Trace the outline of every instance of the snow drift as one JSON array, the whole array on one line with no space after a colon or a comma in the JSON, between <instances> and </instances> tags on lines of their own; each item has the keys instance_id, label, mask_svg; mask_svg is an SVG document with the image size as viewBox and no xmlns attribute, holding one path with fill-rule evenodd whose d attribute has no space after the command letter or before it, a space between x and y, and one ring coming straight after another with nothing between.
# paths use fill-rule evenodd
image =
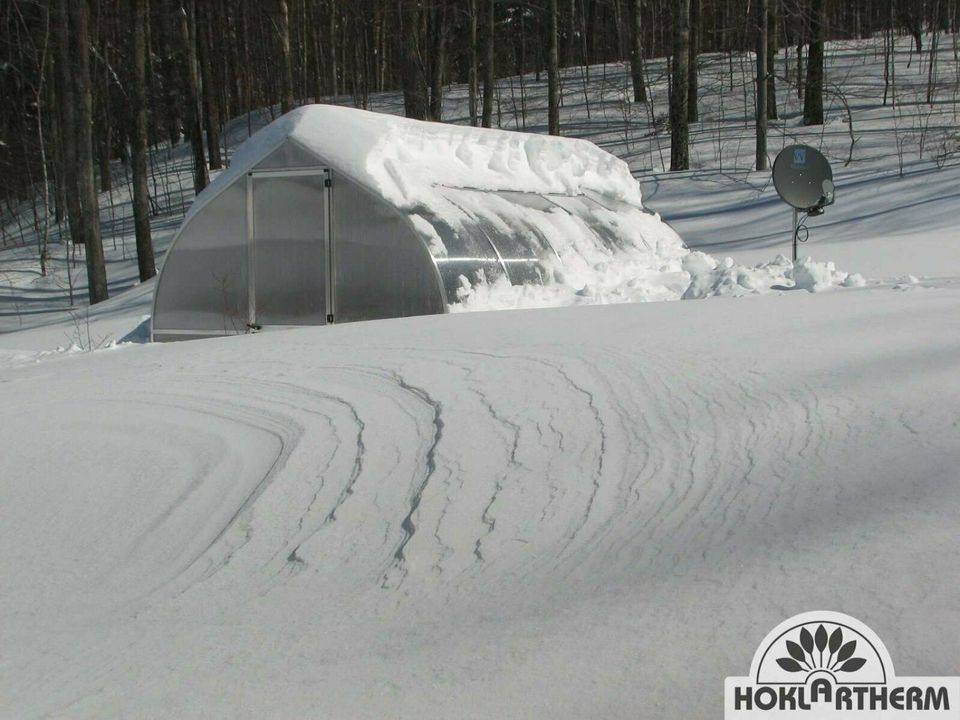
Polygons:
<instances>
[{"instance_id":1,"label":"snow drift","mask_svg":"<svg viewBox=\"0 0 960 720\"><path fill-rule=\"evenodd\" d=\"M717 718L726 676L743 674L763 634L791 614L818 607L852 611L882 634L904 675L956 674L958 655L952 632L960 618L950 578L958 576L960 355L957 288L905 293L873 287L859 293L790 293L746 303L674 303L412 318L186 343L129 347L2 368L0 489L0 717L423 718Z\"/></svg>"}]
</instances>

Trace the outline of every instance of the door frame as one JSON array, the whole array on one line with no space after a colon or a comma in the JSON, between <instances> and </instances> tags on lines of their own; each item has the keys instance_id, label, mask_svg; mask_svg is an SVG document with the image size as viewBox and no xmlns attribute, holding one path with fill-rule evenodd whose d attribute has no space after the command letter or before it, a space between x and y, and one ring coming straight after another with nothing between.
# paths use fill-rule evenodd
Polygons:
<instances>
[{"instance_id":1,"label":"door frame","mask_svg":"<svg viewBox=\"0 0 960 720\"><path fill-rule=\"evenodd\" d=\"M254 184L256 180L263 179L305 176L324 176L323 199L323 215L322 226L326 234L320 241L325 241L325 296L326 323L331 324L335 315L335 274L331 203L332 199L332 174L330 168L323 166L310 166L295 168L253 170L247 172L246 185L246 205L247 275L248 305L247 332L258 332L262 327L257 323L256 308L256 263ZM287 327L271 325L270 327Z\"/></svg>"}]
</instances>

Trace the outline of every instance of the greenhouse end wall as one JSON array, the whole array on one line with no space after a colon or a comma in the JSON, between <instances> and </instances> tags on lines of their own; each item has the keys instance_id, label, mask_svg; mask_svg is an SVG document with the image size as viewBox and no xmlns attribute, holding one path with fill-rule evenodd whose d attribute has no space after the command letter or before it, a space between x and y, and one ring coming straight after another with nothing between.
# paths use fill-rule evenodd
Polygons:
<instances>
[{"instance_id":1,"label":"greenhouse end wall","mask_svg":"<svg viewBox=\"0 0 960 720\"><path fill-rule=\"evenodd\" d=\"M288 139L229 183L188 217L165 260L156 291L152 335L158 340L248 333L252 306L254 326L320 325L332 314L336 322L443 313L447 310L434 260L407 217L400 211ZM249 266L254 264L252 304Z\"/></svg>"}]
</instances>

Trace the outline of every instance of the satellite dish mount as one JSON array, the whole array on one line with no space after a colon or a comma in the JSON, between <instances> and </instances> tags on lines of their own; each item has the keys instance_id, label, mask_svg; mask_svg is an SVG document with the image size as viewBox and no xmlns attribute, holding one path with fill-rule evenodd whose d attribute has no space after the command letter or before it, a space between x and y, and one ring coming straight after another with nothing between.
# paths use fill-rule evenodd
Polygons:
<instances>
[{"instance_id":1,"label":"satellite dish mount","mask_svg":"<svg viewBox=\"0 0 960 720\"><path fill-rule=\"evenodd\" d=\"M808 217L821 215L826 207L833 204L835 190L831 166L825 157L813 147L798 144L786 147L778 154L773 167L773 181L780 198L793 208L792 239L792 258L795 263L798 258L798 243L806 240L799 240L800 230L806 230L804 223ZM801 212L805 217L800 218Z\"/></svg>"}]
</instances>

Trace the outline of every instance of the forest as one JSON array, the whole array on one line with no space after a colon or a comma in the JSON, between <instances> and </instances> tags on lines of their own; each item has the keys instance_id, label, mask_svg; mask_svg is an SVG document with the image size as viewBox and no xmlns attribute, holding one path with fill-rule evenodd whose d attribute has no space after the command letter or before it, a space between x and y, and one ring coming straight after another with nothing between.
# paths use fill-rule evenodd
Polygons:
<instances>
[{"instance_id":1,"label":"forest","mask_svg":"<svg viewBox=\"0 0 960 720\"><path fill-rule=\"evenodd\" d=\"M757 170L765 169L767 123L777 118L777 93L794 92L803 100L803 124L818 125L824 120L824 41L882 36L889 48L895 36L910 35L915 53L935 55L939 33L957 33L959 0L183 0L5 0L0 31L0 207L4 245L20 241L6 230L11 217L35 234L41 273L45 273L53 227L66 227L72 245L83 249L91 304L108 298L97 194L124 185L133 200L139 279L145 280L157 273L149 220L159 211L149 183L157 147L187 143L191 146L194 192L200 192L226 160L221 134L226 122L263 107L274 117L307 102L331 102L366 108L372 93L402 91L404 113L410 118L497 127L498 78L531 75L548 86L548 133L561 134L562 68L622 62L630 66L632 102L647 101L646 58L668 57L670 170L688 169L687 133L697 121L698 67L701 54L752 54ZM444 113L444 90L451 83L465 84L469 92L469 117L452 119ZM884 77L894 101L893 62ZM785 57L786 72L774 73L773 58Z\"/></svg>"}]
</instances>

